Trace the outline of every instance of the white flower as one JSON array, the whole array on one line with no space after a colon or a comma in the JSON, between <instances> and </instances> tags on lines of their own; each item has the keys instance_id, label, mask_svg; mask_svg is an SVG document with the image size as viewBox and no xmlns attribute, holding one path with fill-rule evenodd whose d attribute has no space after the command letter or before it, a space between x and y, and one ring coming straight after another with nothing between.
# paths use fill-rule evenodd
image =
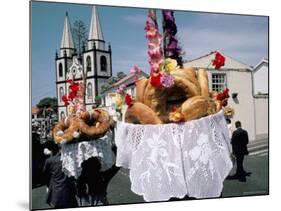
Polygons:
<instances>
[{"instance_id":1,"label":"white flower","mask_svg":"<svg viewBox=\"0 0 281 211\"><path fill-rule=\"evenodd\" d=\"M61 136L65 134L64 133L62 130L59 130L56 134L57 136Z\"/></svg>"},{"instance_id":2,"label":"white flower","mask_svg":"<svg viewBox=\"0 0 281 211\"><path fill-rule=\"evenodd\" d=\"M75 131L73 134L74 139L75 138L79 138L80 134L79 132Z\"/></svg>"}]
</instances>

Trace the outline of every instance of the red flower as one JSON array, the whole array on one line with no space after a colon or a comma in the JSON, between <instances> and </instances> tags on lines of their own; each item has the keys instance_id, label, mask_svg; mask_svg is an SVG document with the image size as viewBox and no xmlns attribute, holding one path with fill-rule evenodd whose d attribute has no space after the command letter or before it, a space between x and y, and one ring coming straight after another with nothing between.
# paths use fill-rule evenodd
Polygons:
<instances>
[{"instance_id":1,"label":"red flower","mask_svg":"<svg viewBox=\"0 0 281 211\"><path fill-rule=\"evenodd\" d=\"M162 84L161 86L161 79L160 81L162 74L158 73L159 74L151 74L151 78L150 81L151 85L157 88L161 88Z\"/></svg>"},{"instance_id":2,"label":"red flower","mask_svg":"<svg viewBox=\"0 0 281 211\"><path fill-rule=\"evenodd\" d=\"M76 97L77 92L75 91L71 91L69 94L68 98L72 100Z\"/></svg>"},{"instance_id":3,"label":"red flower","mask_svg":"<svg viewBox=\"0 0 281 211\"><path fill-rule=\"evenodd\" d=\"M62 101L64 102L65 106L69 105L69 103L67 98L64 94L62 97Z\"/></svg>"},{"instance_id":4,"label":"red flower","mask_svg":"<svg viewBox=\"0 0 281 211\"><path fill-rule=\"evenodd\" d=\"M73 82L72 83L69 88L73 91L75 92L78 91L79 87L79 83Z\"/></svg>"},{"instance_id":5,"label":"red flower","mask_svg":"<svg viewBox=\"0 0 281 211\"><path fill-rule=\"evenodd\" d=\"M224 107L228 105L228 99L226 98L221 101L221 106Z\"/></svg>"},{"instance_id":6,"label":"red flower","mask_svg":"<svg viewBox=\"0 0 281 211\"><path fill-rule=\"evenodd\" d=\"M218 52L216 52L215 58L212 62L213 66L215 66L215 69L219 69L223 66L225 65L225 57L223 56Z\"/></svg>"},{"instance_id":7,"label":"red flower","mask_svg":"<svg viewBox=\"0 0 281 211\"><path fill-rule=\"evenodd\" d=\"M125 103L129 106L133 105L132 104L132 99L130 95L128 94L126 94L125 97Z\"/></svg>"},{"instance_id":8,"label":"red flower","mask_svg":"<svg viewBox=\"0 0 281 211\"><path fill-rule=\"evenodd\" d=\"M69 79L65 81L68 83L72 83L72 81L73 80Z\"/></svg>"}]
</instances>

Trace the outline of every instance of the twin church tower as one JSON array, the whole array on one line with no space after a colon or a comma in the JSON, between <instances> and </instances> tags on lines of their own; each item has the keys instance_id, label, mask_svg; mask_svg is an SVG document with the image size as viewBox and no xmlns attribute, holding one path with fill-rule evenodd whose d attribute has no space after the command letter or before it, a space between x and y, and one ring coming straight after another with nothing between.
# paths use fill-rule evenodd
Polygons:
<instances>
[{"instance_id":1,"label":"twin church tower","mask_svg":"<svg viewBox=\"0 0 281 211\"><path fill-rule=\"evenodd\" d=\"M69 79L74 79L77 83L82 81L83 70L86 76L85 103L87 109L90 109L95 102L95 97L101 94L101 89L102 85L107 83L108 78L112 77L112 53L110 43L106 49L101 26L99 21L99 17L95 6L93 6L92 10L90 28L88 37L87 48L83 47L82 52L78 59L77 51L74 45L68 14L66 13L60 49L55 59L56 65L56 88L58 103L58 111L59 119L65 117L68 113L67 109L62 100L62 95L68 95L70 91L69 86L70 84L65 81Z\"/></svg>"}]
</instances>

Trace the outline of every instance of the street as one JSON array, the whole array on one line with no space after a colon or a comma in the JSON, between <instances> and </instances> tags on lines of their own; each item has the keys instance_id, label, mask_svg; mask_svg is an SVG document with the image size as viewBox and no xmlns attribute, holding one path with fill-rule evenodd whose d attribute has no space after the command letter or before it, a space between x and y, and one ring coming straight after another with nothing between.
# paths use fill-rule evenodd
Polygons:
<instances>
[{"instance_id":1,"label":"street","mask_svg":"<svg viewBox=\"0 0 281 211\"><path fill-rule=\"evenodd\" d=\"M264 140L260 141L256 141L248 145L250 155L245 157L244 165L245 171L253 173L248 177L246 182L241 182L237 180L225 180L223 189L222 193L222 197L246 196L255 195L262 195L269 194L269 185L268 158L268 140ZM108 188L108 200L110 204L124 204L137 203L144 202L143 198L135 194L130 190L130 186L129 171L126 169L121 169L117 174L111 181ZM49 206L45 203L46 193L46 186L43 186L32 189L32 209L40 209L49 208ZM236 168L235 165L230 174L230 175L234 174Z\"/></svg>"}]
</instances>

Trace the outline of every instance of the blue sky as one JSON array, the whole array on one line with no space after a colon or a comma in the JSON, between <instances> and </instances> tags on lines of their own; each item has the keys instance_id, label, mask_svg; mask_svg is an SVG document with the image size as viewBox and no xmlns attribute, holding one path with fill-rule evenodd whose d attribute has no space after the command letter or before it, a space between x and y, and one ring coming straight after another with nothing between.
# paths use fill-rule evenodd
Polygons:
<instances>
[{"instance_id":1,"label":"blue sky","mask_svg":"<svg viewBox=\"0 0 281 211\"><path fill-rule=\"evenodd\" d=\"M268 57L268 21L267 17L255 16L247 16L207 13L175 11L176 23L178 27L178 37L185 53L184 58L186 60L192 59L206 54L211 51L218 50L244 63L254 66L263 58ZM32 28L31 32L32 56L32 105L35 105L41 99L47 96L53 97L56 95L55 88L55 51L59 50L63 28L64 19L66 11L68 12L70 21L72 25L77 20L82 20L89 29L91 13L91 5L40 2L32 2L32 15L31 20ZM147 50L144 27L147 16L147 9L100 6L98 6L98 10L105 41L111 43L112 51L113 73L120 71L128 73L131 67L135 64L148 73L149 69L147 57ZM161 24L160 12L158 10L158 22Z\"/></svg>"}]
</instances>

